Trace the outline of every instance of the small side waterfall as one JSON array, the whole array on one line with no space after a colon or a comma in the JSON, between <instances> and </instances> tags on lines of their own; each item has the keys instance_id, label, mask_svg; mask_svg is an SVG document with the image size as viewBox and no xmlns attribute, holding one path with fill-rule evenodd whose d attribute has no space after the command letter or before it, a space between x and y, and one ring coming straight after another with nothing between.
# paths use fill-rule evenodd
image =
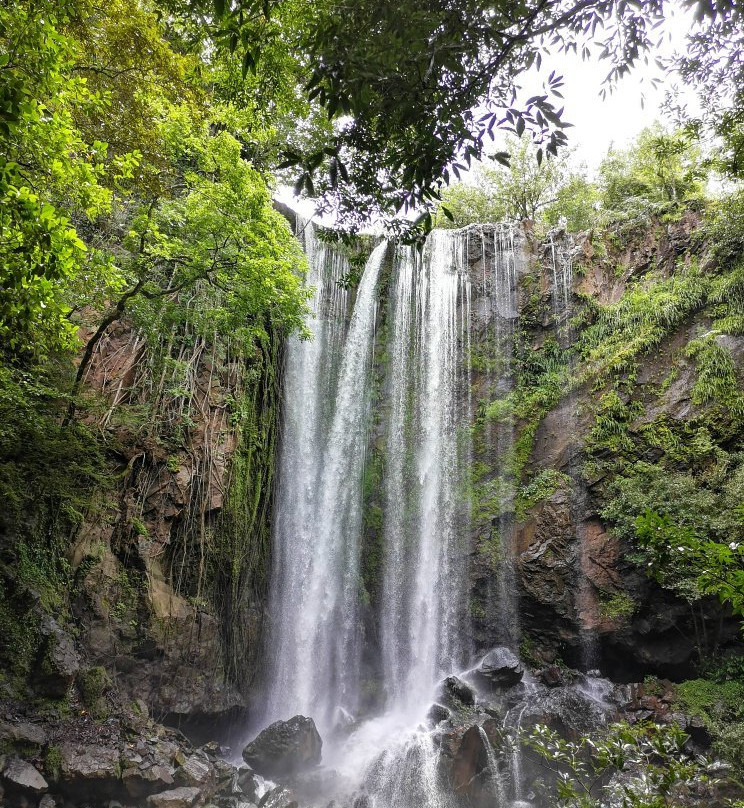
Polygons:
<instances>
[{"instance_id":1,"label":"small side waterfall","mask_svg":"<svg viewBox=\"0 0 744 808\"><path fill-rule=\"evenodd\" d=\"M570 472L574 482L571 504L572 518L577 527L578 556L577 583L577 620L580 624L581 650L581 666L586 670L596 668L600 662L596 632L592 624L592 615L596 613L596 596L590 582L591 561L583 521L585 517L587 493L578 468L573 468ZM553 283L552 293L556 341L561 348L565 349L575 341L571 323L573 284L573 267L576 249L575 240L567 233L560 231L550 231L548 237ZM575 419L576 395L575 390L566 400L571 419Z\"/></svg>"}]
</instances>

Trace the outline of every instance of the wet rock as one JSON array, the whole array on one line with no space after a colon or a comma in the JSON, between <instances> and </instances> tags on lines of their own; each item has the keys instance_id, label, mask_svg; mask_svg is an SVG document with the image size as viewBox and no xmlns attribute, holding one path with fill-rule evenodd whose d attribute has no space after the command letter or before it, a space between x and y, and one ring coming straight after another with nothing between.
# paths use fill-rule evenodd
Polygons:
<instances>
[{"instance_id":1,"label":"wet rock","mask_svg":"<svg viewBox=\"0 0 744 808\"><path fill-rule=\"evenodd\" d=\"M567 685L576 677L564 667L557 665L550 665L540 670L537 674L537 679L548 687L552 688Z\"/></svg>"},{"instance_id":2,"label":"wet rock","mask_svg":"<svg viewBox=\"0 0 744 808\"><path fill-rule=\"evenodd\" d=\"M187 757L175 773L175 780L178 785L196 787L206 787L214 778L214 772L206 755L196 753Z\"/></svg>"},{"instance_id":3,"label":"wet rock","mask_svg":"<svg viewBox=\"0 0 744 808\"><path fill-rule=\"evenodd\" d=\"M441 722L449 719L451 713L449 709L443 705L435 702L430 708L427 714L427 718L432 725L435 726Z\"/></svg>"},{"instance_id":4,"label":"wet rock","mask_svg":"<svg viewBox=\"0 0 744 808\"><path fill-rule=\"evenodd\" d=\"M520 722L522 726L531 726L537 723L544 724L556 731L564 737L575 740L604 726L615 717L615 709L608 704L603 704L575 687L567 687L552 689L538 698L530 698L520 710Z\"/></svg>"},{"instance_id":5,"label":"wet rock","mask_svg":"<svg viewBox=\"0 0 744 808\"><path fill-rule=\"evenodd\" d=\"M80 662L73 640L59 625L52 617L46 616L41 623L41 632L44 639L41 645L40 655L33 682L37 690L52 698L62 698L66 696L79 670Z\"/></svg>"},{"instance_id":6,"label":"wet rock","mask_svg":"<svg viewBox=\"0 0 744 808\"><path fill-rule=\"evenodd\" d=\"M322 741L312 718L297 715L287 721L278 721L266 728L243 749L243 760L259 774L272 778L284 776L298 772L319 764L321 759Z\"/></svg>"},{"instance_id":7,"label":"wet rock","mask_svg":"<svg viewBox=\"0 0 744 808\"><path fill-rule=\"evenodd\" d=\"M468 805L481 805L489 760L488 741L481 729L476 725L471 725L462 735L459 746L453 758L445 761L445 772L451 789L462 799L466 800Z\"/></svg>"},{"instance_id":8,"label":"wet rock","mask_svg":"<svg viewBox=\"0 0 744 808\"><path fill-rule=\"evenodd\" d=\"M478 678L485 681L492 686L499 687L511 687L521 682L524 674L524 669L518 657L509 649L505 647L498 647L487 653L476 670Z\"/></svg>"},{"instance_id":9,"label":"wet rock","mask_svg":"<svg viewBox=\"0 0 744 808\"><path fill-rule=\"evenodd\" d=\"M151 808L190 808L198 803L201 799L201 790L195 787L183 787L151 795L147 799L147 805Z\"/></svg>"},{"instance_id":10,"label":"wet rock","mask_svg":"<svg viewBox=\"0 0 744 808\"><path fill-rule=\"evenodd\" d=\"M475 692L473 688L465 682L455 676L448 676L442 683L439 696L444 704L450 708L459 709L463 706L473 706L475 703Z\"/></svg>"},{"instance_id":11,"label":"wet rock","mask_svg":"<svg viewBox=\"0 0 744 808\"><path fill-rule=\"evenodd\" d=\"M256 801L257 795L258 781L257 781L253 771L248 767L244 767L239 770L237 774L237 784L242 792L249 800Z\"/></svg>"},{"instance_id":12,"label":"wet rock","mask_svg":"<svg viewBox=\"0 0 744 808\"><path fill-rule=\"evenodd\" d=\"M299 808L299 804L290 791L280 786L278 786L265 794L258 803L258 808Z\"/></svg>"},{"instance_id":13,"label":"wet rock","mask_svg":"<svg viewBox=\"0 0 744 808\"><path fill-rule=\"evenodd\" d=\"M26 792L32 794L41 794L49 788L45 779L35 767L29 763L18 758L9 758L3 763L1 773L6 785L10 786L11 790Z\"/></svg>"}]
</instances>

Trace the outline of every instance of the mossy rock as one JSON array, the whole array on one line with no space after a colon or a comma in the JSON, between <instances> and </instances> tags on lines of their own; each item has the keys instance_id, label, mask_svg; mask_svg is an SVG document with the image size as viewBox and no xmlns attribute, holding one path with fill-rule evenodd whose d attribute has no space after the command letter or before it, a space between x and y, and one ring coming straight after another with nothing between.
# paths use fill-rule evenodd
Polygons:
<instances>
[{"instance_id":1,"label":"mossy rock","mask_svg":"<svg viewBox=\"0 0 744 808\"><path fill-rule=\"evenodd\" d=\"M112 683L107 671L102 666L94 666L83 672L78 678L78 686L82 701L94 717L104 718L108 711L105 698L105 694L110 690Z\"/></svg>"}]
</instances>

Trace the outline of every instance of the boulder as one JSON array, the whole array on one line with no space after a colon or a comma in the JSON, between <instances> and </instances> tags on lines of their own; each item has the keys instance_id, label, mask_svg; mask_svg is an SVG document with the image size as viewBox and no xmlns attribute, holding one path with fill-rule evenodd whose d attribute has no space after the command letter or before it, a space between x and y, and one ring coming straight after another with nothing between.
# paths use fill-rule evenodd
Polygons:
<instances>
[{"instance_id":1,"label":"boulder","mask_svg":"<svg viewBox=\"0 0 744 808\"><path fill-rule=\"evenodd\" d=\"M201 791L195 787L182 787L150 795L147 799L147 803L150 808L191 808L201 800Z\"/></svg>"},{"instance_id":2,"label":"boulder","mask_svg":"<svg viewBox=\"0 0 744 808\"><path fill-rule=\"evenodd\" d=\"M466 730L462 737L460 747L453 761L453 784L456 794L467 794L473 784L475 777L488 767L489 758L487 746L488 742L478 726L473 725Z\"/></svg>"},{"instance_id":3,"label":"boulder","mask_svg":"<svg viewBox=\"0 0 744 808\"><path fill-rule=\"evenodd\" d=\"M79 670L80 665L79 658L73 640L59 625L52 617L46 616L41 623L41 632L44 639L41 645L39 660L33 682L36 689L44 695L53 698L65 698Z\"/></svg>"},{"instance_id":4,"label":"boulder","mask_svg":"<svg viewBox=\"0 0 744 808\"><path fill-rule=\"evenodd\" d=\"M291 792L280 786L278 786L265 794L258 803L258 808L299 808L298 802L293 796Z\"/></svg>"},{"instance_id":5,"label":"boulder","mask_svg":"<svg viewBox=\"0 0 744 808\"><path fill-rule=\"evenodd\" d=\"M109 747L86 745L64 744L60 747L61 759L61 780L67 784L84 784L89 787L93 782L118 781L120 769L120 758L118 749Z\"/></svg>"},{"instance_id":6,"label":"boulder","mask_svg":"<svg viewBox=\"0 0 744 808\"><path fill-rule=\"evenodd\" d=\"M256 801L257 797L258 781L257 781L253 771L248 767L244 767L239 770L237 776L237 786L249 800Z\"/></svg>"},{"instance_id":7,"label":"boulder","mask_svg":"<svg viewBox=\"0 0 744 808\"><path fill-rule=\"evenodd\" d=\"M187 757L175 773L175 782L182 786L199 787L204 787L214 780L214 770L205 754L196 753Z\"/></svg>"},{"instance_id":8,"label":"boulder","mask_svg":"<svg viewBox=\"0 0 744 808\"><path fill-rule=\"evenodd\" d=\"M555 664L547 666L539 671L537 675L538 680L548 687L552 688L554 687L565 686L572 683L576 678L576 674L563 667Z\"/></svg>"},{"instance_id":9,"label":"boulder","mask_svg":"<svg viewBox=\"0 0 744 808\"><path fill-rule=\"evenodd\" d=\"M559 687L548 691L543 696L530 698L519 712L521 726L530 726L538 723L546 725L564 737L573 740L597 731L608 724L616 715L615 707L604 705L577 687Z\"/></svg>"},{"instance_id":10,"label":"boulder","mask_svg":"<svg viewBox=\"0 0 744 808\"><path fill-rule=\"evenodd\" d=\"M511 687L521 682L524 674L524 669L518 657L509 649L505 647L497 647L489 652L482 660L476 671L479 678L496 687Z\"/></svg>"},{"instance_id":11,"label":"boulder","mask_svg":"<svg viewBox=\"0 0 744 808\"><path fill-rule=\"evenodd\" d=\"M250 767L259 774L273 779L304 770L319 764L321 759L322 741L313 720L307 717L299 715L285 721L278 721L266 728L243 749L243 758Z\"/></svg>"},{"instance_id":12,"label":"boulder","mask_svg":"<svg viewBox=\"0 0 744 808\"><path fill-rule=\"evenodd\" d=\"M122 778L125 790L130 797L137 798L143 797L154 792L159 792L175 784L174 776L175 772L172 766L161 763L150 764L142 763L143 764L130 766L123 770Z\"/></svg>"},{"instance_id":13,"label":"boulder","mask_svg":"<svg viewBox=\"0 0 744 808\"><path fill-rule=\"evenodd\" d=\"M48 785L45 779L35 767L29 763L18 758L13 758L6 759L2 767L2 777L6 784L13 790L18 790L33 794L40 794L48 789Z\"/></svg>"},{"instance_id":14,"label":"boulder","mask_svg":"<svg viewBox=\"0 0 744 808\"><path fill-rule=\"evenodd\" d=\"M435 726L441 722L449 719L451 712L446 706L434 702L427 713L427 718L432 725Z\"/></svg>"},{"instance_id":15,"label":"boulder","mask_svg":"<svg viewBox=\"0 0 744 808\"><path fill-rule=\"evenodd\" d=\"M473 688L462 680L455 676L449 676L442 682L439 694L442 701L446 706L455 709L460 709L464 706L473 706L475 703L475 692Z\"/></svg>"},{"instance_id":16,"label":"boulder","mask_svg":"<svg viewBox=\"0 0 744 808\"><path fill-rule=\"evenodd\" d=\"M20 751L29 751L38 752L47 742L47 736L45 731L40 727L34 724L28 723L13 723L0 721L0 745L6 747L11 747Z\"/></svg>"}]
</instances>

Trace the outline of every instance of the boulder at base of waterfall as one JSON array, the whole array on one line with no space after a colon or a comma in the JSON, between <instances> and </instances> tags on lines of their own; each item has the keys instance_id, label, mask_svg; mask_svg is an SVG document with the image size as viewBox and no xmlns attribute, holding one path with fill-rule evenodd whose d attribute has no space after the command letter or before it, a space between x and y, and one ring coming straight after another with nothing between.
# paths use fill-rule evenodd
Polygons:
<instances>
[{"instance_id":1,"label":"boulder at base of waterfall","mask_svg":"<svg viewBox=\"0 0 744 808\"><path fill-rule=\"evenodd\" d=\"M434 726L450 718L451 714L450 710L446 706L434 702L427 713L427 717L430 723Z\"/></svg>"},{"instance_id":2,"label":"boulder at base of waterfall","mask_svg":"<svg viewBox=\"0 0 744 808\"><path fill-rule=\"evenodd\" d=\"M305 770L319 764L321 759L322 740L312 719L299 715L285 721L278 721L266 728L243 749L243 759L258 774L272 779Z\"/></svg>"},{"instance_id":3,"label":"boulder at base of waterfall","mask_svg":"<svg viewBox=\"0 0 744 808\"><path fill-rule=\"evenodd\" d=\"M280 786L278 786L264 795L259 802L258 808L298 808L298 803L294 798L290 791Z\"/></svg>"},{"instance_id":4,"label":"boulder at base of waterfall","mask_svg":"<svg viewBox=\"0 0 744 808\"><path fill-rule=\"evenodd\" d=\"M487 653L476 670L478 677L493 686L500 687L510 687L516 685L523 679L524 669L519 659L512 651L505 647L498 647Z\"/></svg>"},{"instance_id":5,"label":"boulder at base of waterfall","mask_svg":"<svg viewBox=\"0 0 744 808\"><path fill-rule=\"evenodd\" d=\"M440 687L439 696L440 701L447 707L457 710L462 709L463 706L471 706L475 704L475 692L471 686L455 676L448 676L442 683Z\"/></svg>"}]
</instances>

